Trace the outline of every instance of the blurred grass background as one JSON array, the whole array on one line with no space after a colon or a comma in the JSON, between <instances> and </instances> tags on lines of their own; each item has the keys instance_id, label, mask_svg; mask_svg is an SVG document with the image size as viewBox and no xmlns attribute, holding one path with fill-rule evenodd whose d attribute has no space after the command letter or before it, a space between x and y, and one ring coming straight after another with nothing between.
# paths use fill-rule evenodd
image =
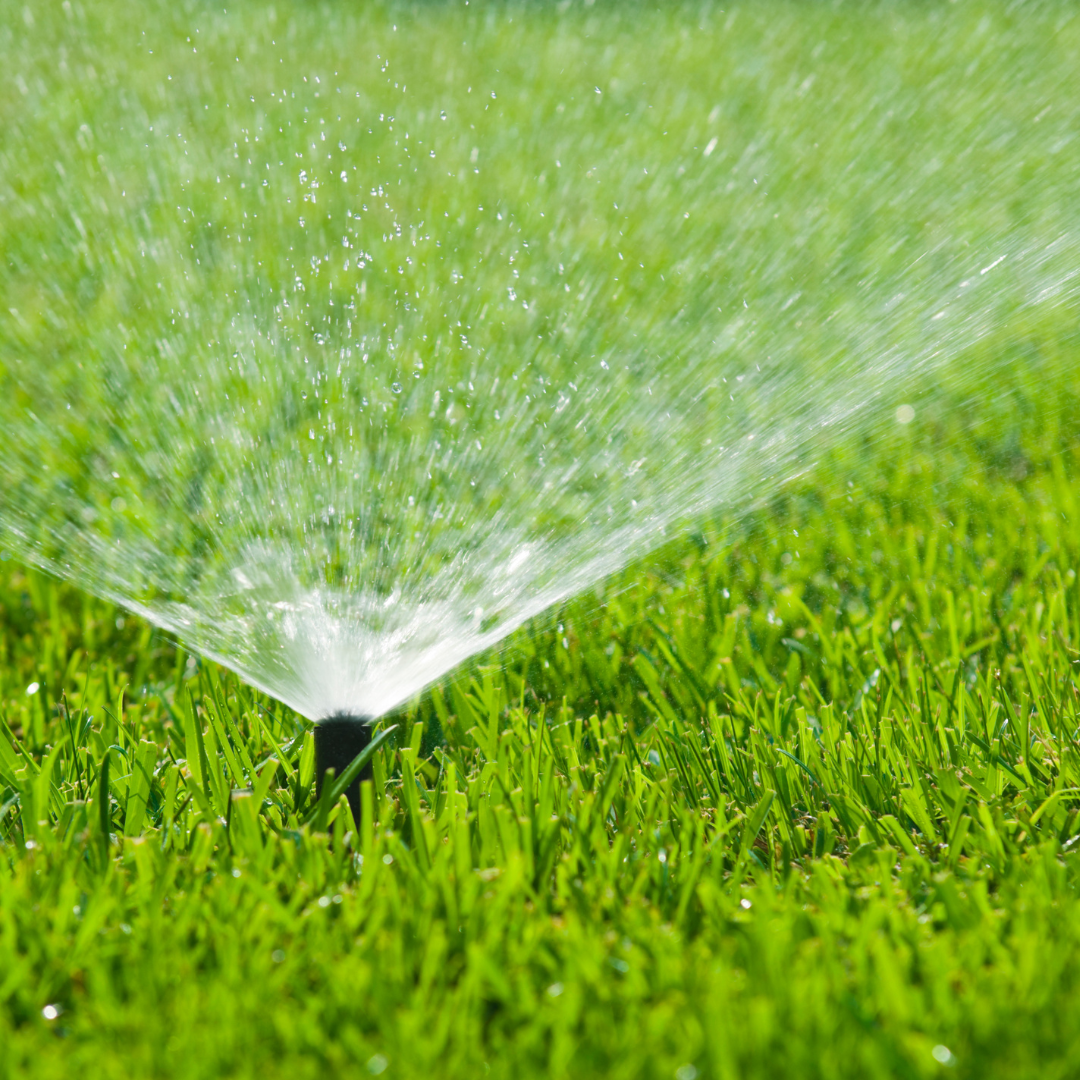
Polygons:
<instances>
[{"instance_id":1,"label":"blurred grass background","mask_svg":"<svg viewBox=\"0 0 1080 1080\"><path fill-rule=\"evenodd\" d=\"M36 8L5 0L0 45L9 74L0 84L5 136L0 152L0 421L5 427L5 543L112 596L219 608L235 600L238 553L269 538L296 552L303 587L340 579L391 596L406 566L423 584L464 550L510 560L500 544L560 545L568 564L597 556L620 528L643 550L674 511L746 504L826 450L834 433L876 434L911 393L933 398L940 378L955 398L984 402L1009 392L1015 369L1068 363L1057 344L1075 334L1078 100L1071 92L1080 28L1067 5L972 4L475 4L59 3ZM389 530L393 554L370 540ZM534 591L552 591L551 568ZM754 492L731 491L732 474Z\"/></svg>"}]
</instances>

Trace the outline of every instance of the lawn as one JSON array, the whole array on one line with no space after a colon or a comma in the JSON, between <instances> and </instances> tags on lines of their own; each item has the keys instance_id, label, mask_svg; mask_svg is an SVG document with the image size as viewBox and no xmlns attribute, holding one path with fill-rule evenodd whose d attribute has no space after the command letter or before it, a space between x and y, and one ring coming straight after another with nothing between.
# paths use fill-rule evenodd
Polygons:
<instances>
[{"instance_id":1,"label":"lawn","mask_svg":"<svg viewBox=\"0 0 1080 1080\"><path fill-rule=\"evenodd\" d=\"M0 0L0 471L0 1076L762 1077L1070 1077L1080 1072L1080 503L1080 336L1074 283L1078 22L1068 4L565 4L19 4ZM557 387L585 357L634 354L627 376L598 400L650 447L645 489L658 522L588 582L566 524L574 508L623 491L612 479L553 492L547 505L575 592L389 713L358 823L344 801L316 800L311 725L299 713L130 612L198 593L205 605L204 644L231 552L261 534L249 500L252 439L317 430L332 456L365 452L389 488L351 496L373 520L392 521L420 466L394 448L446 435L418 398L350 442L331 424L407 371L428 334L428 367L457 385L529 359ZM688 446L706 421L690 409L667 430L619 404L654 378L670 402L687 403L721 340L726 364L775 379L729 422L792 430L797 445L719 472ZM497 541L485 513L522 524L536 492L491 474L484 502L431 538L433 546ZM291 394L304 357L362 349L375 361L311 403ZM298 517L266 525L282 543L299 544L325 474L283 469L263 493L291 496ZM214 358L274 326L277 336L264 397ZM346 571L336 582L392 581L396 564L371 549ZM313 189L306 121L341 155ZM350 225L354 201L381 182L384 206ZM535 448L523 427L495 444L522 463ZM240 435L225 449L203 446L227 414ZM177 499L174 483L196 471L204 501ZM467 497L461 474L440 490Z\"/></svg>"}]
</instances>

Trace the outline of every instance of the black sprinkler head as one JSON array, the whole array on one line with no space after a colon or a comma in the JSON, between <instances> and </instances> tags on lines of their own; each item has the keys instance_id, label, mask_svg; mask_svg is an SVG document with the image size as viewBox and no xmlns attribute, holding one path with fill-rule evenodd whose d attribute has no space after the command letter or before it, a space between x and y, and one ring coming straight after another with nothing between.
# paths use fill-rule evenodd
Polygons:
<instances>
[{"instance_id":1,"label":"black sprinkler head","mask_svg":"<svg viewBox=\"0 0 1080 1080\"><path fill-rule=\"evenodd\" d=\"M319 721L314 725L314 736L316 767L316 792L321 795L326 771L332 768L336 777L340 777L351 763L372 741L372 721L364 717L339 714ZM372 778L372 766L370 761L345 791L355 822L360 823L360 782Z\"/></svg>"}]
</instances>

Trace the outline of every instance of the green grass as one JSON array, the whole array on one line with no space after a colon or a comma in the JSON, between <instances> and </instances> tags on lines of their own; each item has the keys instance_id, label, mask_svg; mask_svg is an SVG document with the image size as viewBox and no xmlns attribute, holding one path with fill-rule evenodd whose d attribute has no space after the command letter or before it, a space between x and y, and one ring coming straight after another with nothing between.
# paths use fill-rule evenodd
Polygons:
<instances>
[{"instance_id":1,"label":"green grass","mask_svg":"<svg viewBox=\"0 0 1080 1080\"><path fill-rule=\"evenodd\" d=\"M675 1078L1074 1077L1080 1065L1080 500L1080 388L1075 303L1018 316L967 356L971 371L922 386L915 419L832 444L813 473L756 497L754 514L718 513L625 573L529 627L390 717L398 738L378 752L359 827L346 806L315 803L310 725L126 613L0 555L0 1077L302 1077L326 1075ZM93 55L60 98L45 93L46 55L25 45L31 22L62 37L63 18L0 3L0 49L16 79L3 83L0 117L17 117L19 154L0 144L4 186L2 279L18 315L0 324L0 369L44 355L54 375L82 362L103 373L117 316L149 342L170 316L149 302L138 273L89 273L41 221L56 173L51 145L95 93L107 104L123 73ZM747 48L777 25L805 52L830 27L837 81L893 77L872 61L898 27L943 71L952 50L976 63L984 12L998 30L1015 18L1017 56L1044 32L1061 71L1076 50L1058 10L925 5L900 18L895 8L744 7ZM710 40L690 33L717 10L674 8L635 19L597 7L540 10L531 29L605 64L605 17L636 64L657 53L709 74ZM348 32L384 33L418 8L275 7L305 48L347 51ZM480 69L501 51L521 62L524 10L430 6L432 50L440 24L489 29ZM1068 225L1067 168L1054 131L1026 219L1034 235ZM110 8L72 3L91 41L121 39ZM94 200L95 153L74 141L88 172L74 191L105 224L115 210ZM116 211L118 264L137 252L142 219ZM58 268L51 308L30 268L37 242ZM1014 104L1019 118L1055 76L1049 60ZM863 230L852 258L888 262L888 250ZM208 290L231 288L219 238L205 238L219 271ZM830 211L840 215L869 174L857 171ZM160 68L124 73L128 87L154 84ZM58 125L34 141L30 106ZM761 100L748 93L740 121L752 129ZM211 73L201 87L214 101L227 76ZM257 29L271 16L249 4L240 13ZM109 72L104 90L84 69L91 61ZM657 222L640 209L643 244ZM339 32L319 40L319 19Z\"/></svg>"},{"instance_id":2,"label":"green grass","mask_svg":"<svg viewBox=\"0 0 1080 1080\"><path fill-rule=\"evenodd\" d=\"M310 738L296 718L108 607L30 572L9 568L2 584L3 856L0 860L0 1068L10 1075L313 1075L387 1067L388 1075L670 1075L690 1064L703 1076L1072 1076L1077 1066L1080 899L1074 841L1080 830L1078 505L1076 441L1030 398L1034 422L997 453L962 426L918 425L891 459L837 458L833 479L788 490L745 532L707 531L510 643L500 660L441 686L398 717L400 745L380 752L366 820L357 831L342 800L325 823L300 824L312 801Z\"/></svg>"}]
</instances>

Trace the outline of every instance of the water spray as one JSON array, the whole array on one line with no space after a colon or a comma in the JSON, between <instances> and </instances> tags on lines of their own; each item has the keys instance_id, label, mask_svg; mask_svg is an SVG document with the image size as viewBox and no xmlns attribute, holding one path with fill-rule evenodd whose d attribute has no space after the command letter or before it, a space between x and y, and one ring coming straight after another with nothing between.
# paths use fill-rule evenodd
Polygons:
<instances>
[{"instance_id":1,"label":"water spray","mask_svg":"<svg viewBox=\"0 0 1080 1080\"><path fill-rule=\"evenodd\" d=\"M174 88L155 106L155 184L145 185L144 105L100 80L73 81L53 64L35 76L34 108L4 127L1 285L0 360L0 550L126 607L318 725L319 781L330 766L356 812L358 750L373 743L370 724L541 612L584 592L715 513L735 525L816 465L830 467L862 440L899 440L919 404L965 400L981 424L1038 356L1047 380L1071 372L1073 340L1080 294L1080 171L1068 146L1080 124L1071 37L1059 29L1055 5L978 29L980 76L966 79L947 48L924 50L917 32L882 37L883 60L831 73L808 54L800 63L822 75L798 86L784 50L745 30L764 67L751 84L740 62L719 65L708 34L692 47L709 80L679 86L655 69L640 92L654 104L630 120L613 94L533 129L533 102L504 95L481 117L467 88L430 70L416 91L450 107L409 109L410 142L370 122L383 74L359 67L338 90L361 94L346 120L334 94L305 81L306 50L297 44L283 59L279 133L237 156L227 136L262 124L263 61L239 64L209 92L166 80L168 51L147 52L145 78ZM525 80L551 116L576 84L557 58L570 23L536 19ZM413 153L419 142L469 140L499 168L469 171L466 201L446 184L446 160ZM340 183L309 161L302 121L334 131ZM878 70L934 72L889 86L889 119L866 96ZM86 265L100 267L96 288L139 316L118 324L114 303L88 303ZM109 169L91 163L81 114L92 115ZM485 29L476 62L497 65L506 41ZM140 210L119 214L111 183L136 185ZM589 176L600 159L608 176L641 176L619 193ZM197 108L214 137L174 138ZM75 50L111 49L110 40L66 29ZM513 225L491 207L513 197L522 208ZM422 65L427 40L418 27L406 46ZM560 185L549 182L553 141L560 147ZM295 214L319 185L320 214ZM466 289L455 266L479 256ZM721 107L744 99L752 84L753 110ZM383 191L359 216L363 190Z\"/></svg>"}]
</instances>

